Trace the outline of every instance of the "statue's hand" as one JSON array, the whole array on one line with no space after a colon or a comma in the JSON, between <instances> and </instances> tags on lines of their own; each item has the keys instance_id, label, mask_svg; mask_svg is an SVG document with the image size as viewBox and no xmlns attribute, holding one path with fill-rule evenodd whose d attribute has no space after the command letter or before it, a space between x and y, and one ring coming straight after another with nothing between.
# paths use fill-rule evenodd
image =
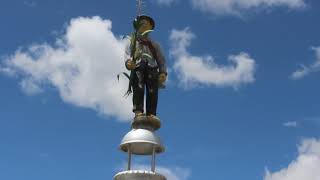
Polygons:
<instances>
[{"instance_id":1,"label":"statue's hand","mask_svg":"<svg viewBox=\"0 0 320 180\"><path fill-rule=\"evenodd\" d=\"M131 60L133 59L129 59L126 63L126 66L128 70L134 70L136 67L136 63Z\"/></svg>"},{"instance_id":2,"label":"statue's hand","mask_svg":"<svg viewBox=\"0 0 320 180\"><path fill-rule=\"evenodd\" d=\"M159 76L159 83L162 84L167 80L167 75L165 73L161 73Z\"/></svg>"}]
</instances>

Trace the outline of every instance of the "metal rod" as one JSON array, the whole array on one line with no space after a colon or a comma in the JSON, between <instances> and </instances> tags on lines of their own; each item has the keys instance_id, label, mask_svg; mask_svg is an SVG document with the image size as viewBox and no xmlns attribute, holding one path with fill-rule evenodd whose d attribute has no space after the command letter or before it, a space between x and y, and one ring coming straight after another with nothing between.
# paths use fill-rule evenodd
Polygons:
<instances>
[{"instance_id":1,"label":"metal rod","mask_svg":"<svg viewBox=\"0 0 320 180\"><path fill-rule=\"evenodd\" d=\"M151 171L154 172L155 172L156 160L156 149L154 145L152 155L152 161L151 168L152 166Z\"/></svg>"},{"instance_id":2,"label":"metal rod","mask_svg":"<svg viewBox=\"0 0 320 180\"><path fill-rule=\"evenodd\" d=\"M128 168L127 168L129 172L131 170L131 166L132 154L130 146L129 145L128 152Z\"/></svg>"},{"instance_id":3,"label":"metal rod","mask_svg":"<svg viewBox=\"0 0 320 180\"><path fill-rule=\"evenodd\" d=\"M142 13L143 0L137 0L137 16L140 16Z\"/></svg>"}]
</instances>

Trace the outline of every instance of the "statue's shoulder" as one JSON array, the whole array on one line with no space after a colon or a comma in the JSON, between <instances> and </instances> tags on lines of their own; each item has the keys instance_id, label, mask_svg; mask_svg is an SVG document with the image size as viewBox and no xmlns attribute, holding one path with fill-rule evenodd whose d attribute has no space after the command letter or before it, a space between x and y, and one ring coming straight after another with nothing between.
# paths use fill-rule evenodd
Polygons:
<instances>
[{"instance_id":1,"label":"statue's shoulder","mask_svg":"<svg viewBox=\"0 0 320 180\"><path fill-rule=\"evenodd\" d=\"M149 39L148 39L152 44L155 48L159 48L160 46L159 42L149 37Z\"/></svg>"}]
</instances>

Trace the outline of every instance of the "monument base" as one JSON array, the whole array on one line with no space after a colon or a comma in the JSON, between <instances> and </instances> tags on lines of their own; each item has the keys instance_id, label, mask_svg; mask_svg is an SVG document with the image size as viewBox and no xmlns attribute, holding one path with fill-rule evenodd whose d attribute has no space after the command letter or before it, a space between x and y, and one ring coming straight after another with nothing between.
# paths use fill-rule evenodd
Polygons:
<instances>
[{"instance_id":1,"label":"monument base","mask_svg":"<svg viewBox=\"0 0 320 180\"><path fill-rule=\"evenodd\" d=\"M121 172L114 176L114 180L166 180L166 177L157 173L149 171L137 170L129 170L131 171L127 171Z\"/></svg>"}]
</instances>

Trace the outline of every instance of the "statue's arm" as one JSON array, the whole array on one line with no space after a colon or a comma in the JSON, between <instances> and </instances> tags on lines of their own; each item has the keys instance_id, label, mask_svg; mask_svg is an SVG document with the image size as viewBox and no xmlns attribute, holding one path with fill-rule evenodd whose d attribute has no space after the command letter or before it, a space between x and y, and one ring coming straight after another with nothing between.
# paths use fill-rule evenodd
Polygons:
<instances>
[{"instance_id":1,"label":"statue's arm","mask_svg":"<svg viewBox=\"0 0 320 180\"><path fill-rule=\"evenodd\" d=\"M127 68L129 71L128 62L132 57L131 56L131 44L129 41L126 45L125 49L125 53L124 57L126 69Z\"/></svg>"},{"instance_id":2,"label":"statue's arm","mask_svg":"<svg viewBox=\"0 0 320 180\"><path fill-rule=\"evenodd\" d=\"M157 61L159 68L159 72L162 73L166 74L167 76L167 66L165 58L162 52L162 50L159 44L158 43L154 43L154 46L156 50L157 56Z\"/></svg>"}]
</instances>

